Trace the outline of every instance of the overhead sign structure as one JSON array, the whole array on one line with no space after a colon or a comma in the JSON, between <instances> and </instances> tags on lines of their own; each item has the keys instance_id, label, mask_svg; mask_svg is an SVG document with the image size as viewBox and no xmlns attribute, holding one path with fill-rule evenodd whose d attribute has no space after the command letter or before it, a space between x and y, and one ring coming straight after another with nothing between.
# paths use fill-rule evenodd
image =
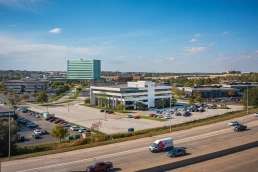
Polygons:
<instances>
[{"instance_id":1,"label":"overhead sign structure","mask_svg":"<svg viewBox=\"0 0 258 172\"><path fill-rule=\"evenodd\" d=\"M120 91L138 91L140 89L138 88L120 88Z\"/></svg>"}]
</instances>

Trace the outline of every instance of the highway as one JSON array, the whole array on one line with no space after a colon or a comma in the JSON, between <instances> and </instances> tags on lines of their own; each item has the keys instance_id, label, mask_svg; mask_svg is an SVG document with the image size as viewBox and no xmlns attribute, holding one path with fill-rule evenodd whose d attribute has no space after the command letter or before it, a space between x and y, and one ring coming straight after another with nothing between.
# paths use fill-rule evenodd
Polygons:
<instances>
[{"instance_id":1,"label":"highway","mask_svg":"<svg viewBox=\"0 0 258 172\"><path fill-rule=\"evenodd\" d=\"M216 158L212 160L206 161L192 165L172 170L170 171L177 172L190 172L188 171L195 172L207 172L209 171L224 172L240 171L245 172L257 172L258 166L258 147L257 147L255 148L254 148L243 151L225 156L224 157Z\"/></svg>"},{"instance_id":2,"label":"highway","mask_svg":"<svg viewBox=\"0 0 258 172\"><path fill-rule=\"evenodd\" d=\"M247 125L250 130L243 132L234 132L233 127L227 126L229 121L222 122L204 126L157 136L119 143L74 151L51 155L49 155L21 160L11 161L2 163L2 172L30 172L34 171L38 172L49 171L61 172L68 171L80 171L85 170L85 167L97 161L112 161L115 169L112 171L136 171L147 167L154 166L169 162L177 161L183 158L194 156L201 152L218 148L221 146L229 146L235 142L239 142L246 141L255 137L258 132L258 118L253 117L253 115L247 116L236 119L241 123ZM175 147L183 147L187 148L188 155L184 157L170 158L166 156L166 152L156 153L152 153L148 151L148 146L157 139L163 138L171 136L174 140Z\"/></svg>"}]
</instances>

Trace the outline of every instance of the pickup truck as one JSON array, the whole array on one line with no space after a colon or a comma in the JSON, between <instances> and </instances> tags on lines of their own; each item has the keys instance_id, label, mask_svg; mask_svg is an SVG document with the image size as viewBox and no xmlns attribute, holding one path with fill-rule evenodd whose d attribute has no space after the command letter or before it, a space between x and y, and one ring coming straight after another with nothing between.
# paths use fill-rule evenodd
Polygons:
<instances>
[{"instance_id":1,"label":"pickup truck","mask_svg":"<svg viewBox=\"0 0 258 172\"><path fill-rule=\"evenodd\" d=\"M108 171L113 168L113 166L112 162L97 162L92 165L87 167L86 170L88 172L93 172L104 171Z\"/></svg>"}]
</instances>

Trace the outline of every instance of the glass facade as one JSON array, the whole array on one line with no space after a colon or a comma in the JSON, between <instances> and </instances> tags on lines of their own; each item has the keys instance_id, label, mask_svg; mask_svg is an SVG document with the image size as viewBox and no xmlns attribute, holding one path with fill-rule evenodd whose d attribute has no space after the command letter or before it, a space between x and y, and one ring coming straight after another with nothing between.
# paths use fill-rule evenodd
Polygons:
<instances>
[{"instance_id":1,"label":"glass facade","mask_svg":"<svg viewBox=\"0 0 258 172\"><path fill-rule=\"evenodd\" d=\"M85 80L100 79L101 71L101 61L99 60L77 60L69 61L68 59L67 64L67 79L70 80Z\"/></svg>"}]
</instances>

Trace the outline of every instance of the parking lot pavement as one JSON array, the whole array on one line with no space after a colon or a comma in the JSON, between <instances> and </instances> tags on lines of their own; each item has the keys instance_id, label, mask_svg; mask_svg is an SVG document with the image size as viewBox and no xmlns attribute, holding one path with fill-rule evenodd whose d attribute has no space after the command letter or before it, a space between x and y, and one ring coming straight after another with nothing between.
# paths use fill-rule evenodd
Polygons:
<instances>
[{"instance_id":1,"label":"parking lot pavement","mask_svg":"<svg viewBox=\"0 0 258 172\"><path fill-rule=\"evenodd\" d=\"M42 134L40 139L36 139L32 138L32 136L34 133L34 129L32 128L26 127L25 125L21 124L19 124L19 129L21 130L17 133L21 135L21 136L25 136L25 141L17 144L20 146L32 145L44 143L57 141L58 140L54 138L49 134L43 135ZM35 123L38 123L38 128L44 130L48 131L50 133L56 124L50 122L40 118L37 118L29 114L16 111L17 114L21 117L29 120ZM77 131L73 131L69 129L70 135L76 135L81 134Z\"/></svg>"},{"instance_id":2,"label":"parking lot pavement","mask_svg":"<svg viewBox=\"0 0 258 172\"><path fill-rule=\"evenodd\" d=\"M136 131L150 128L161 127L166 125L170 125L170 120L163 122L145 119L132 119L124 118L125 115L114 115L106 114L106 122L105 119L105 113L101 113L99 109L92 108L83 106L77 104L69 106L69 112L67 103L62 105L48 107L50 113L55 113L55 116L62 118L67 121L90 128L94 122L102 121L102 126L100 127L100 131L109 134L120 132L127 132L127 129L133 127ZM192 112L193 115L189 117L178 116L172 115L171 123L172 125L209 117L210 116L220 115L232 111L240 110L244 107L240 106L229 106L227 106L231 109L209 109L204 112ZM141 112L137 111L137 113L133 113L133 115L147 115L155 111L143 111ZM37 110L38 109L42 111L46 107L37 106L33 106L31 109Z\"/></svg>"}]
</instances>

